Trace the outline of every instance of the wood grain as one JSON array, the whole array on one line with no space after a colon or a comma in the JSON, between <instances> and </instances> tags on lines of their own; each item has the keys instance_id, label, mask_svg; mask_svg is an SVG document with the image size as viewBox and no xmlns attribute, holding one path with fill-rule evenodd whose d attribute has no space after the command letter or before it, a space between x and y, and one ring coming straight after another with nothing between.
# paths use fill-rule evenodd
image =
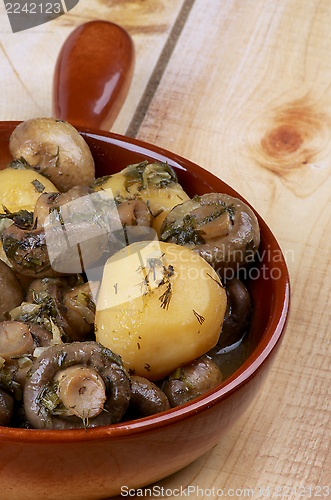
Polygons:
<instances>
[{"instance_id":1,"label":"wood grain","mask_svg":"<svg viewBox=\"0 0 331 500\"><path fill-rule=\"evenodd\" d=\"M331 298L330 228L331 224L331 89L331 3L327 0L254 0L195 0L169 57L140 127L135 126L140 139L157 144L192 160L224 179L253 204L273 230L286 255L291 277L292 301L289 327L274 367L258 397L241 420L212 450L183 470L155 485L168 491L167 498L179 498L174 489L196 488L189 497L203 499L223 497L208 494L212 488L234 498L308 498L329 496L331 461L330 397L331 389L331 348L330 344ZM67 15L28 33L11 34L0 3L0 58L1 70L0 119L21 119L50 114L52 70L61 44L75 26L90 19L103 18L119 23L133 35L137 53L137 64L132 87L127 100L113 128L115 132L124 133L136 112L173 27L184 4L184 0L107 1L81 0L78 6ZM156 499L145 490L143 496Z\"/></svg>"},{"instance_id":2,"label":"wood grain","mask_svg":"<svg viewBox=\"0 0 331 500\"><path fill-rule=\"evenodd\" d=\"M119 24L129 32L134 41L137 56L133 79L130 91L122 110L112 130L124 134L132 118L173 26L185 0L145 0L141 2L125 0L118 1L114 0L105 1L99 0L81 0L77 6L67 14L41 26L23 32L12 34L3 3L0 3L0 59L2 90L0 97L0 118L10 120L24 120L32 117L51 116L52 82L55 64L62 44L75 27L90 20L103 19Z\"/></svg>"},{"instance_id":3,"label":"wood grain","mask_svg":"<svg viewBox=\"0 0 331 500\"><path fill-rule=\"evenodd\" d=\"M292 304L289 328L279 357L257 400L239 424L209 453L183 471L157 484L169 489L182 484L203 488L238 489L237 498L244 489L252 489L254 498L261 498L263 492L295 499L300 491L305 499L319 493L318 487L330 486L330 354L329 330L331 310L330 293L330 241L327 234L330 223L330 142L331 66L326 55L330 49L331 37L327 27L331 14L329 2L312 2L307 5L299 1L216 2L196 0L163 79L137 137L175 151L212 171L234 187L254 205L270 225L277 236L288 259L292 285ZM211 498L206 494L200 493L199 498Z\"/></svg>"}]
</instances>

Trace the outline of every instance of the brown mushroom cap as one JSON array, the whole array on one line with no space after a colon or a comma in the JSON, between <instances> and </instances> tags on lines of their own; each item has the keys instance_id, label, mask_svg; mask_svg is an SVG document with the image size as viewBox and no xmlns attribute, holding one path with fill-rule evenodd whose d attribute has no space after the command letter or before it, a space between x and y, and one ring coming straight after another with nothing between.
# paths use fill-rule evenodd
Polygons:
<instances>
[{"instance_id":1,"label":"brown mushroom cap","mask_svg":"<svg viewBox=\"0 0 331 500\"><path fill-rule=\"evenodd\" d=\"M172 407L185 403L215 387L217 385L222 381L222 374L217 366L208 356L204 355L191 363L178 369L172 374L169 377L164 389L164 391L167 396Z\"/></svg>"},{"instance_id":2,"label":"brown mushroom cap","mask_svg":"<svg viewBox=\"0 0 331 500\"><path fill-rule=\"evenodd\" d=\"M11 377L13 381L18 383L23 391L26 381L26 376L32 364L33 356L35 352L35 348L42 347L49 347L54 336L48 331L37 325L26 322L18 321L7 321L0 323L0 355L5 361L5 372Z\"/></svg>"},{"instance_id":3,"label":"brown mushroom cap","mask_svg":"<svg viewBox=\"0 0 331 500\"><path fill-rule=\"evenodd\" d=\"M34 213L34 221L37 227L44 230L50 264L55 271L62 274L69 274L83 272L90 268L102 255L107 245L110 229L110 219L115 207L114 200L101 197L103 193L97 193L87 186L75 186L66 193L50 193L41 195L37 201Z\"/></svg>"},{"instance_id":4,"label":"brown mushroom cap","mask_svg":"<svg viewBox=\"0 0 331 500\"><path fill-rule=\"evenodd\" d=\"M4 250L7 257L15 272L25 276L53 277L62 274L52 269L48 253L45 233L42 228L29 230L25 229L13 224L3 231L1 238Z\"/></svg>"},{"instance_id":5,"label":"brown mushroom cap","mask_svg":"<svg viewBox=\"0 0 331 500\"><path fill-rule=\"evenodd\" d=\"M44 226L45 219L49 216L51 212L77 199L94 193L93 189L87 186L78 185L71 188L68 192L64 193L54 192L50 192L41 194L37 200L34 210L34 223L38 228Z\"/></svg>"},{"instance_id":6,"label":"brown mushroom cap","mask_svg":"<svg viewBox=\"0 0 331 500\"><path fill-rule=\"evenodd\" d=\"M51 308L50 313L53 319L58 326L68 337L70 341L87 340L93 330L94 316L94 299L99 283L97 282L79 283L77 279L69 277L62 277L60 278L45 278L33 280L28 288L26 298L26 303L39 305L45 309L45 313L41 320L41 324L50 330L49 320L45 316L47 313L47 309Z\"/></svg>"},{"instance_id":7,"label":"brown mushroom cap","mask_svg":"<svg viewBox=\"0 0 331 500\"><path fill-rule=\"evenodd\" d=\"M116 423L121 419L128 406L131 393L131 386L129 377L123 369L120 358L97 342L74 342L69 344L62 344L49 348L35 361L24 389L23 401L26 415L30 423L36 428L59 429L67 428L92 427ZM61 400L57 394L56 378L60 371L77 365L84 366L93 370L102 378L106 388L106 400L103 411L93 418L86 420L75 417L61 417Z\"/></svg>"},{"instance_id":8,"label":"brown mushroom cap","mask_svg":"<svg viewBox=\"0 0 331 500\"><path fill-rule=\"evenodd\" d=\"M260 243L260 234L258 221L253 211L242 200L220 193L210 193L201 196L197 196L173 208L163 222L161 229L161 240L188 246L198 253L217 270L222 277L228 274L230 269L232 275L242 267L252 262Z\"/></svg>"},{"instance_id":9,"label":"brown mushroom cap","mask_svg":"<svg viewBox=\"0 0 331 500\"><path fill-rule=\"evenodd\" d=\"M27 120L16 127L11 136L9 146L10 151L14 159L23 158L37 171L49 178L60 191L66 191L76 185L89 185L93 183L95 175L95 170L94 161L90 150L86 142L74 127L68 123L61 120L50 118L39 118Z\"/></svg>"},{"instance_id":10,"label":"brown mushroom cap","mask_svg":"<svg viewBox=\"0 0 331 500\"><path fill-rule=\"evenodd\" d=\"M0 321L6 320L6 313L8 313L22 302L24 298L24 292L22 287L20 283L13 270L4 262L0 259Z\"/></svg>"},{"instance_id":11,"label":"brown mushroom cap","mask_svg":"<svg viewBox=\"0 0 331 500\"><path fill-rule=\"evenodd\" d=\"M132 392L130 402L130 407L138 416L147 416L162 412L170 409L170 404L166 395L157 385L145 378L137 375L131 375L132 387Z\"/></svg>"},{"instance_id":12,"label":"brown mushroom cap","mask_svg":"<svg viewBox=\"0 0 331 500\"><path fill-rule=\"evenodd\" d=\"M146 204L142 200L136 199L131 200L127 200L122 202L117 205L118 212L122 225L129 226L151 226L152 220L152 216Z\"/></svg>"},{"instance_id":13,"label":"brown mushroom cap","mask_svg":"<svg viewBox=\"0 0 331 500\"><path fill-rule=\"evenodd\" d=\"M223 347L234 343L241 339L247 330L250 322L251 310L251 300L249 292L243 282L239 278L235 278L226 281L227 307L224 319L223 326L218 344L218 347Z\"/></svg>"},{"instance_id":14,"label":"brown mushroom cap","mask_svg":"<svg viewBox=\"0 0 331 500\"><path fill-rule=\"evenodd\" d=\"M0 388L0 426L8 426L10 423L13 414L14 408L14 398L10 395Z\"/></svg>"}]
</instances>

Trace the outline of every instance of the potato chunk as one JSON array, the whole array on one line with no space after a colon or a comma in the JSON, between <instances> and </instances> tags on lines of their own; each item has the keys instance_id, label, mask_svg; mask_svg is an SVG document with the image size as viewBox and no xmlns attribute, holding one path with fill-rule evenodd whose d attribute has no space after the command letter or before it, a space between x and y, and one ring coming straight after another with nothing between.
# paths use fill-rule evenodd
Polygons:
<instances>
[{"instance_id":1,"label":"potato chunk","mask_svg":"<svg viewBox=\"0 0 331 500\"><path fill-rule=\"evenodd\" d=\"M201 356L213 347L218 342L226 308L226 292L213 268L198 255L189 249L178 245L155 241L134 243L118 252L107 261L104 272L98 300L95 320L97 341L121 356L125 367L131 373L146 377L150 380L160 380L180 366L184 365Z\"/></svg>"},{"instance_id":2,"label":"potato chunk","mask_svg":"<svg viewBox=\"0 0 331 500\"><path fill-rule=\"evenodd\" d=\"M10 167L0 171L0 212L4 213L3 206L5 206L9 211L14 212L21 210L27 210L33 212L37 200L42 193L49 192L57 192L58 190L51 181L33 170L27 169L16 169Z\"/></svg>"}]
</instances>

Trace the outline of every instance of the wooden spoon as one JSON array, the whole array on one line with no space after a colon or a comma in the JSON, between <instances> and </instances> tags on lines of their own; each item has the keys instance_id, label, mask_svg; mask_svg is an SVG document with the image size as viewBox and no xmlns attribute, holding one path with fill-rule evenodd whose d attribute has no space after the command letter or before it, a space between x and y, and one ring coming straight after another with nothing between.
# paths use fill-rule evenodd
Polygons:
<instances>
[{"instance_id":1,"label":"wooden spoon","mask_svg":"<svg viewBox=\"0 0 331 500\"><path fill-rule=\"evenodd\" d=\"M109 130L113 124L126 98L132 80L135 58L134 46L130 35L121 27L108 21L96 20L84 24L75 29L66 40L61 49L56 63L53 80L53 117L67 121L75 126Z\"/></svg>"}]
</instances>

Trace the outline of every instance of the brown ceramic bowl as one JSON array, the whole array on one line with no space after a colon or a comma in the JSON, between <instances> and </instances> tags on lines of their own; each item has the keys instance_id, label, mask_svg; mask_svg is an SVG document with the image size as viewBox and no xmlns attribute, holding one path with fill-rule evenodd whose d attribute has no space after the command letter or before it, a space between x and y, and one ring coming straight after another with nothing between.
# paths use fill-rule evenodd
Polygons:
<instances>
[{"instance_id":1,"label":"brown ceramic bowl","mask_svg":"<svg viewBox=\"0 0 331 500\"><path fill-rule=\"evenodd\" d=\"M86 430L35 430L0 427L0 470L1 500L22 499L26 500L47 499L83 500L103 499L121 493L121 487L136 488L150 484L179 470L196 459L216 444L219 440L236 422L254 399L265 379L276 356L286 325L289 307L289 277L285 262L277 242L264 221L258 216L261 229L261 246L250 287L254 309L251 328L249 334L249 355L247 360L233 375L211 391L187 404L160 414L126 423ZM190 195L216 191L240 197L235 191L219 179L196 165L160 148L110 133L84 129L82 133L89 145L95 158L98 176L115 172L130 164L146 159L167 161L174 167L183 186ZM17 122L1 122L0 127L1 168L5 166L11 158L8 150L9 137Z\"/></svg>"}]
</instances>

